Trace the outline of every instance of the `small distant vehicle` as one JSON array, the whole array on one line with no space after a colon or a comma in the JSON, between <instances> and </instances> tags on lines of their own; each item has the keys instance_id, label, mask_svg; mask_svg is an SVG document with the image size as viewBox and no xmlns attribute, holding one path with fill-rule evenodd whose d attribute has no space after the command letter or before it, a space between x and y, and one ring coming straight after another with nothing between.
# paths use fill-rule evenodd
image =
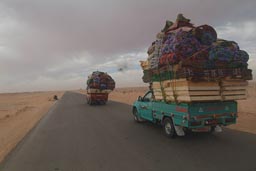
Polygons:
<instances>
[{"instance_id":1,"label":"small distant vehicle","mask_svg":"<svg viewBox=\"0 0 256 171\"><path fill-rule=\"evenodd\" d=\"M87 104L91 105L96 104L101 104L105 105L108 100L108 93L87 93Z\"/></svg>"},{"instance_id":2,"label":"small distant vehicle","mask_svg":"<svg viewBox=\"0 0 256 171\"><path fill-rule=\"evenodd\" d=\"M98 104L103 104L105 105L108 100L108 94L112 92L114 90L115 86L115 82L112 77L105 72L98 71L94 71L91 75L88 76L87 83L87 89L86 87L87 92L86 99L87 97L87 102L89 105Z\"/></svg>"},{"instance_id":3,"label":"small distant vehicle","mask_svg":"<svg viewBox=\"0 0 256 171\"><path fill-rule=\"evenodd\" d=\"M143 97L139 96L137 101L134 102L132 110L135 122L139 122L148 121L153 123L160 124L163 126L166 136L173 139L176 135L180 136L184 136L186 132L214 132L212 131L220 132L222 131L221 126L225 126L236 123L237 115L237 101L222 101L202 102L180 103L168 103L161 101L156 101L153 99L153 95L152 91L148 91Z\"/></svg>"}]
</instances>

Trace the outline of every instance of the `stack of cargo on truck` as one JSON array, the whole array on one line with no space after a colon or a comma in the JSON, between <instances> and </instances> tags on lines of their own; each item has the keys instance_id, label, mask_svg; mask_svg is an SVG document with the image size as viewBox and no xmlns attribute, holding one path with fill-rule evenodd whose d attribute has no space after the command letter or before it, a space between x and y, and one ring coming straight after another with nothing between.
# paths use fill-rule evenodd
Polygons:
<instances>
[{"instance_id":1,"label":"stack of cargo on truck","mask_svg":"<svg viewBox=\"0 0 256 171\"><path fill-rule=\"evenodd\" d=\"M246 99L246 88L248 84L247 80L252 80L252 70L248 69L248 65L247 63L249 56L246 51L241 50L236 42L220 39L217 38L217 34L214 28L208 25L196 26L192 25L189 19L187 19L180 14L177 18L175 24L168 20L163 30L157 34L156 39L148 49L148 59L145 61L141 61L141 65L144 71L143 81L147 83L150 83L156 100L161 100L169 102L181 102L227 100L233 100Z\"/></svg>"},{"instance_id":2,"label":"stack of cargo on truck","mask_svg":"<svg viewBox=\"0 0 256 171\"><path fill-rule=\"evenodd\" d=\"M175 22L167 21L164 29L156 35L156 39L147 50L148 56L147 61L140 61L144 74L142 78L145 83L149 83L150 87L150 93L141 98L134 104L135 116L137 120L140 118L156 122L161 121L164 125L164 118L167 117L172 123L176 130L181 127L190 129L208 126L212 128L221 125L226 125L235 123L237 114L237 104L235 100L247 99L247 92L248 80L252 80L252 70L248 68L249 55L243 50L241 50L236 42L218 38L217 33L213 27L206 25L196 26L190 23L190 19L185 18L182 14L179 14ZM147 108L148 97L152 98ZM147 113L144 109L148 110L149 114L144 114Z\"/></svg>"},{"instance_id":3,"label":"stack of cargo on truck","mask_svg":"<svg viewBox=\"0 0 256 171\"><path fill-rule=\"evenodd\" d=\"M112 78L111 76L106 73L98 71L94 71L89 77L88 75L87 86L87 103L91 105L92 104L97 104L95 103L102 104L106 104L106 103L108 100L108 94L115 89L115 82Z\"/></svg>"}]
</instances>

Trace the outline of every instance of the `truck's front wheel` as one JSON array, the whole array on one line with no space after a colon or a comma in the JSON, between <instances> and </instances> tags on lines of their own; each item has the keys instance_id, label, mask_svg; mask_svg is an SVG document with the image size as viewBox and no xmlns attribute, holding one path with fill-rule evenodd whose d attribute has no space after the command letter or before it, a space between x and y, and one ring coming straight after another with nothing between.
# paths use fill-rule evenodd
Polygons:
<instances>
[{"instance_id":1,"label":"truck's front wheel","mask_svg":"<svg viewBox=\"0 0 256 171\"><path fill-rule=\"evenodd\" d=\"M166 136L170 138L174 138L176 135L176 133L173 122L171 118L165 118L163 122L163 126L164 130Z\"/></svg>"},{"instance_id":2,"label":"truck's front wheel","mask_svg":"<svg viewBox=\"0 0 256 171\"><path fill-rule=\"evenodd\" d=\"M134 120L139 123L143 122L144 120L140 118L140 115L139 117L138 112L136 108L133 108L133 110Z\"/></svg>"}]
</instances>

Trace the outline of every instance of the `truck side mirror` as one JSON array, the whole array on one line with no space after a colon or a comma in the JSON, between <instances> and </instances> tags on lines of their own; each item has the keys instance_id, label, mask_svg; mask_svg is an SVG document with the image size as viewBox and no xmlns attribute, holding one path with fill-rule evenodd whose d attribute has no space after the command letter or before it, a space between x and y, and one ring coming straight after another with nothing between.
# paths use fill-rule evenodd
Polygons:
<instances>
[{"instance_id":1,"label":"truck side mirror","mask_svg":"<svg viewBox=\"0 0 256 171\"><path fill-rule=\"evenodd\" d=\"M142 97L140 95L137 100L140 101L142 101Z\"/></svg>"}]
</instances>

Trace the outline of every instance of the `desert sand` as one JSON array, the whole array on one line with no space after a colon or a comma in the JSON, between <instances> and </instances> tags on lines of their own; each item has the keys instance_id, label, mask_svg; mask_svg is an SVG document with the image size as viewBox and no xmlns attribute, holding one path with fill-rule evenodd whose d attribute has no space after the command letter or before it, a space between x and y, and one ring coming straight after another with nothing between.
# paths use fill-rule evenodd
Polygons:
<instances>
[{"instance_id":1,"label":"desert sand","mask_svg":"<svg viewBox=\"0 0 256 171\"><path fill-rule=\"evenodd\" d=\"M18 142L28 133L30 129L34 127L35 125L41 118L49 109L55 102L52 96L57 95L60 99L64 92L34 92L32 93L16 93L0 94L0 161L4 160L3 159Z\"/></svg>"},{"instance_id":2,"label":"desert sand","mask_svg":"<svg viewBox=\"0 0 256 171\"><path fill-rule=\"evenodd\" d=\"M247 132L256 134L256 83L254 82L250 84L249 83L248 92L248 98L245 100L238 100L238 117L237 124L236 124L229 126L229 128Z\"/></svg>"},{"instance_id":3,"label":"desert sand","mask_svg":"<svg viewBox=\"0 0 256 171\"><path fill-rule=\"evenodd\" d=\"M114 90L114 91L109 94L109 99L115 101L123 103L130 105L132 105L134 102L139 96L143 96L148 90L148 88L146 87L135 87L131 88L118 88Z\"/></svg>"}]
</instances>

